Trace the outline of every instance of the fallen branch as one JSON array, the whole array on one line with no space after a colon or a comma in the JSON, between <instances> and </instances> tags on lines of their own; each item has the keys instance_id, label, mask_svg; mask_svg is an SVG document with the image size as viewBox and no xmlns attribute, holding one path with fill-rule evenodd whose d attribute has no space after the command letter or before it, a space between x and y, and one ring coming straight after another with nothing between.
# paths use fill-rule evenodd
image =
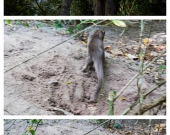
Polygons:
<instances>
[{"instance_id":1,"label":"fallen branch","mask_svg":"<svg viewBox=\"0 0 170 135\"><path fill-rule=\"evenodd\" d=\"M55 107L48 107L48 109L47 107L48 111L59 111L63 113L65 114L63 115L75 115L71 113L59 108Z\"/></svg>"},{"instance_id":2,"label":"fallen branch","mask_svg":"<svg viewBox=\"0 0 170 135\"><path fill-rule=\"evenodd\" d=\"M84 134L85 135L89 134L90 133L95 130L101 126L105 123L111 120L111 119L107 120L106 121L102 123L98 126L90 131Z\"/></svg>"},{"instance_id":3,"label":"fallen branch","mask_svg":"<svg viewBox=\"0 0 170 135\"><path fill-rule=\"evenodd\" d=\"M165 80L155 86L150 90L147 92L143 94L143 99L147 98L145 97L147 96L156 89L162 85L167 81ZM131 106L126 109L125 110L121 115L124 115L128 113L132 108L138 104L139 100L138 98L138 100L134 102Z\"/></svg>"},{"instance_id":4,"label":"fallen branch","mask_svg":"<svg viewBox=\"0 0 170 135\"><path fill-rule=\"evenodd\" d=\"M146 105L141 107L141 114L143 114L147 111L161 104L166 101L166 95L164 94L161 98L148 105ZM135 113L134 114L134 115L138 115L140 113L137 112Z\"/></svg>"},{"instance_id":5,"label":"fallen branch","mask_svg":"<svg viewBox=\"0 0 170 135\"><path fill-rule=\"evenodd\" d=\"M115 98L115 101L121 94L129 85L139 74L138 72L132 79L131 77L131 79L119 92ZM154 62L162 56L166 51L165 49L160 55L152 60L148 65L143 68L143 71L147 68Z\"/></svg>"}]
</instances>

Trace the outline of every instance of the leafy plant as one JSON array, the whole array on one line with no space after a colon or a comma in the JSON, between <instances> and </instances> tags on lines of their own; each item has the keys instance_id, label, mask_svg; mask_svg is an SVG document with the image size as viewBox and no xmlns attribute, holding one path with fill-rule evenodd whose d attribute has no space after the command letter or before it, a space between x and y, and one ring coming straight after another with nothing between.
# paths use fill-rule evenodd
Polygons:
<instances>
[{"instance_id":1,"label":"leafy plant","mask_svg":"<svg viewBox=\"0 0 170 135\"><path fill-rule=\"evenodd\" d=\"M110 126L110 121L107 120L109 119L98 119L96 120L97 124L101 125L99 124L101 124L102 127L106 127L109 128Z\"/></svg>"},{"instance_id":2,"label":"leafy plant","mask_svg":"<svg viewBox=\"0 0 170 135\"><path fill-rule=\"evenodd\" d=\"M59 28L63 28L62 21L63 20L58 20L58 21L54 23L54 27Z\"/></svg>"},{"instance_id":3,"label":"leafy plant","mask_svg":"<svg viewBox=\"0 0 170 135\"><path fill-rule=\"evenodd\" d=\"M38 22L37 27L38 28L40 28L42 24L40 23L42 22Z\"/></svg>"},{"instance_id":4,"label":"leafy plant","mask_svg":"<svg viewBox=\"0 0 170 135\"><path fill-rule=\"evenodd\" d=\"M161 65L160 67L159 65L159 70L163 71L164 70L166 69L166 65Z\"/></svg>"},{"instance_id":5,"label":"leafy plant","mask_svg":"<svg viewBox=\"0 0 170 135\"><path fill-rule=\"evenodd\" d=\"M15 23L17 25L19 25L21 22L21 20L16 20Z\"/></svg>"},{"instance_id":6,"label":"leafy plant","mask_svg":"<svg viewBox=\"0 0 170 135\"><path fill-rule=\"evenodd\" d=\"M5 24L10 25L11 24L11 20L4 20Z\"/></svg>"},{"instance_id":7,"label":"leafy plant","mask_svg":"<svg viewBox=\"0 0 170 135\"><path fill-rule=\"evenodd\" d=\"M42 123L42 119L38 120L36 119L32 119L27 122L30 124L29 128L21 135L30 135L31 132L31 135L35 135L35 133L40 123L41 125ZM34 125L35 125L35 126L34 127Z\"/></svg>"},{"instance_id":8,"label":"leafy plant","mask_svg":"<svg viewBox=\"0 0 170 135\"><path fill-rule=\"evenodd\" d=\"M166 65L160 65L158 68L161 73L165 74L166 72Z\"/></svg>"}]
</instances>

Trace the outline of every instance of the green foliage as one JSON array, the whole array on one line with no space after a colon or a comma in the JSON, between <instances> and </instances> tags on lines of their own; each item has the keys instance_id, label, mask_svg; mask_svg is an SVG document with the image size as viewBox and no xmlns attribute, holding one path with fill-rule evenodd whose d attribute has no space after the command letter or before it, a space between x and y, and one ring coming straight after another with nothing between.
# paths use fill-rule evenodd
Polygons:
<instances>
[{"instance_id":1,"label":"green foliage","mask_svg":"<svg viewBox=\"0 0 170 135\"><path fill-rule=\"evenodd\" d=\"M69 29L65 32L68 34L76 33L77 32L83 29L90 24L96 24L94 23L98 22L98 20L84 20L80 21L80 23L73 27L67 28Z\"/></svg>"},{"instance_id":2,"label":"green foliage","mask_svg":"<svg viewBox=\"0 0 170 135\"><path fill-rule=\"evenodd\" d=\"M27 20L24 24L25 27L29 27L29 22Z\"/></svg>"},{"instance_id":3,"label":"green foliage","mask_svg":"<svg viewBox=\"0 0 170 135\"><path fill-rule=\"evenodd\" d=\"M166 1L164 0L148 0L150 1L146 0L121 0L119 4L120 5L119 10L119 15L166 15Z\"/></svg>"},{"instance_id":4,"label":"green foliage","mask_svg":"<svg viewBox=\"0 0 170 135\"><path fill-rule=\"evenodd\" d=\"M166 72L166 65L160 65L158 68L159 71L163 74L167 73Z\"/></svg>"},{"instance_id":5,"label":"green foliage","mask_svg":"<svg viewBox=\"0 0 170 135\"><path fill-rule=\"evenodd\" d=\"M38 22L37 27L38 28L40 28L42 24L40 23L42 22Z\"/></svg>"},{"instance_id":6,"label":"green foliage","mask_svg":"<svg viewBox=\"0 0 170 135\"><path fill-rule=\"evenodd\" d=\"M41 0L14 0L16 1L9 0L5 0L4 3L4 15L52 15L60 15L61 6L62 0L45 0L47 1ZM117 0L115 1L114 1L116 12L115 14L122 15L166 15L166 0ZM72 0L72 2L70 10L70 15L94 15L93 6L93 0Z\"/></svg>"},{"instance_id":7,"label":"green foliage","mask_svg":"<svg viewBox=\"0 0 170 135\"><path fill-rule=\"evenodd\" d=\"M99 124L101 124L102 127L106 127L109 128L110 126L110 121L107 120L109 119L98 119L96 120L97 124L101 125ZM106 122L107 121L109 122ZM104 122L105 122L105 123L104 124ZM102 125L102 123L103 123L103 124Z\"/></svg>"},{"instance_id":8,"label":"green foliage","mask_svg":"<svg viewBox=\"0 0 170 135\"><path fill-rule=\"evenodd\" d=\"M15 23L17 25L19 25L21 22L21 20L16 20Z\"/></svg>"},{"instance_id":9,"label":"green foliage","mask_svg":"<svg viewBox=\"0 0 170 135\"><path fill-rule=\"evenodd\" d=\"M114 126L114 128L119 129L121 128L121 125L117 123L115 123Z\"/></svg>"},{"instance_id":10,"label":"green foliage","mask_svg":"<svg viewBox=\"0 0 170 135\"><path fill-rule=\"evenodd\" d=\"M31 132L31 135L35 135L36 130L39 124L42 124L42 119L38 120L36 119L32 119L27 122L32 126L28 126L30 127L21 135L30 135ZM34 126L35 124L35 128Z\"/></svg>"},{"instance_id":11,"label":"green foliage","mask_svg":"<svg viewBox=\"0 0 170 135\"><path fill-rule=\"evenodd\" d=\"M117 20L111 20L111 22L115 24L117 26L122 27L126 27L126 25L123 21Z\"/></svg>"},{"instance_id":12,"label":"green foliage","mask_svg":"<svg viewBox=\"0 0 170 135\"><path fill-rule=\"evenodd\" d=\"M4 14L7 15L34 15L35 11L35 10L31 4L34 0L16 0L18 1L5 0L4 3Z\"/></svg>"},{"instance_id":13,"label":"green foliage","mask_svg":"<svg viewBox=\"0 0 170 135\"><path fill-rule=\"evenodd\" d=\"M5 24L10 25L11 24L11 20L4 20Z\"/></svg>"},{"instance_id":14,"label":"green foliage","mask_svg":"<svg viewBox=\"0 0 170 135\"><path fill-rule=\"evenodd\" d=\"M94 14L93 9L93 5L92 0L72 0L71 11L71 15L93 15Z\"/></svg>"},{"instance_id":15,"label":"green foliage","mask_svg":"<svg viewBox=\"0 0 170 135\"><path fill-rule=\"evenodd\" d=\"M166 69L166 65L161 65L160 67L159 65L159 70L163 71L164 70Z\"/></svg>"},{"instance_id":16,"label":"green foliage","mask_svg":"<svg viewBox=\"0 0 170 135\"><path fill-rule=\"evenodd\" d=\"M33 124L38 124L39 121L36 119L32 119L28 121L30 122L28 123Z\"/></svg>"},{"instance_id":17,"label":"green foliage","mask_svg":"<svg viewBox=\"0 0 170 135\"><path fill-rule=\"evenodd\" d=\"M33 135L35 135L35 130L30 130L29 132Z\"/></svg>"},{"instance_id":18,"label":"green foliage","mask_svg":"<svg viewBox=\"0 0 170 135\"><path fill-rule=\"evenodd\" d=\"M117 129L120 129L121 128L121 124L118 123L115 123L115 120L110 120L108 121L108 119L98 119L96 120L97 124L99 124L99 125L102 124L102 127L105 127L105 128L113 128L113 127ZM103 123L103 124L102 123Z\"/></svg>"},{"instance_id":19,"label":"green foliage","mask_svg":"<svg viewBox=\"0 0 170 135\"><path fill-rule=\"evenodd\" d=\"M46 1L38 0L16 0L18 1L5 0L4 3L4 15L59 15L61 4L61 0L50 0Z\"/></svg>"},{"instance_id":20,"label":"green foliage","mask_svg":"<svg viewBox=\"0 0 170 135\"><path fill-rule=\"evenodd\" d=\"M57 28L63 28L62 21L63 20L57 20L59 21L55 22L53 26Z\"/></svg>"},{"instance_id":21,"label":"green foliage","mask_svg":"<svg viewBox=\"0 0 170 135\"><path fill-rule=\"evenodd\" d=\"M80 22L80 23L73 27L69 27L66 32L68 34L76 33L77 32L84 29L85 28L90 25L95 24L101 20L83 20L81 21ZM119 27L126 27L126 25L123 21L117 20L109 20L109 23L105 24L106 25L113 23L114 24L118 26Z\"/></svg>"}]
</instances>

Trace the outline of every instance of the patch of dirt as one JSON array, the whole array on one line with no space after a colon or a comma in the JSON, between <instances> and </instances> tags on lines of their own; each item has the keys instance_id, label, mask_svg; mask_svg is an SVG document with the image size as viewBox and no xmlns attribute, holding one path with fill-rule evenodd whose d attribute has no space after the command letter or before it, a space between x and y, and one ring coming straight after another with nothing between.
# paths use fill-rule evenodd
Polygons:
<instances>
[{"instance_id":1,"label":"patch of dirt","mask_svg":"<svg viewBox=\"0 0 170 135\"><path fill-rule=\"evenodd\" d=\"M110 91L114 90L118 93L137 72L137 71L131 69L123 63L128 61L134 67L138 68L137 62L131 60L123 59L123 62L118 60L120 58L115 58L111 61L106 57L106 62L105 71L106 76L103 90L100 93L97 105L84 102L84 98L89 98L96 88L97 84L97 79L95 71L89 71L83 74L80 70L84 63L87 55L87 48L78 40L72 39L48 51L25 63L11 70L4 74L4 109L6 115L21 115L25 114L32 115L65 115L64 110L75 115L108 115L108 105L107 98ZM35 29L25 27L19 25L16 30L11 29L11 26L5 25L4 28L4 69L5 71L22 62L55 45L68 38L69 36L60 34L56 34L56 30L54 28L46 27ZM118 98L115 103L115 113L116 115L120 114L138 98L137 91L136 80L134 80L120 96L126 98L126 100L121 100ZM106 28L106 32L105 45L110 45L115 46L114 42L120 33L116 33L114 29ZM166 86L163 85L148 96L144 103L144 105L159 98L162 94L166 92ZM156 84L152 80L153 76L145 74L142 84L142 93L146 92L150 88ZM164 109L159 109L158 114L164 114L166 110ZM133 33L134 29L129 28L127 32ZM127 42L130 44L132 40L130 36ZM138 39L131 35L134 41ZM132 115L136 108L129 113ZM162 27L161 29L158 31L162 31Z\"/></svg>"},{"instance_id":2,"label":"patch of dirt","mask_svg":"<svg viewBox=\"0 0 170 135\"><path fill-rule=\"evenodd\" d=\"M132 134L132 129L133 131L133 135L144 135L148 133L148 130L149 120L130 120L132 119L124 120L111 120L103 125L105 126L99 126L99 124L97 124L97 120L74 120L76 119L68 120L69 119L61 120L63 119L57 120L48 119L44 120L43 118L42 123L40 123L36 131L36 135L83 135L86 133L88 133L88 135L123 135ZM4 120L4 135L20 135L27 131L31 125L30 123L27 123L31 120L26 120L18 119L14 120L10 119L11 120ZM159 123L161 124L159 131L159 135L165 135L166 133L166 120L155 120L157 119L153 120L152 119L151 130L152 135L156 135L158 131ZM120 125L120 128L116 127L115 128L115 123ZM32 129L35 129L36 125L35 123L32 127ZM91 131L90 133L87 132Z\"/></svg>"}]
</instances>

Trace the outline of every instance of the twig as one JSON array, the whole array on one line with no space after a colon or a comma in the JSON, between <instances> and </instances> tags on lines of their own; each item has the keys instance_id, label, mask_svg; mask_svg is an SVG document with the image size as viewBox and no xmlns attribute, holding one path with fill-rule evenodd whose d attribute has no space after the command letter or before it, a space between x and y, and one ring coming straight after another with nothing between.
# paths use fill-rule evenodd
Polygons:
<instances>
[{"instance_id":1,"label":"twig","mask_svg":"<svg viewBox=\"0 0 170 135\"><path fill-rule=\"evenodd\" d=\"M46 13L41 7L37 1L38 0L35 0L35 1L39 8L41 12L45 15L48 15Z\"/></svg>"},{"instance_id":2,"label":"twig","mask_svg":"<svg viewBox=\"0 0 170 135\"><path fill-rule=\"evenodd\" d=\"M35 129L35 133L39 125L42 120L43 119L40 119L37 124Z\"/></svg>"},{"instance_id":3,"label":"twig","mask_svg":"<svg viewBox=\"0 0 170 135\"><path fill-rule=\"evenodd\" d=\"M142 81L143 77L143 66L144 60L146 49L146 47L143 53L141 51L142 39L143 35L144 23L142 19L141 21L141 28L140 39L139 43L140 41L139 45L140 43L139 50L140 63L139 66L139 76L137 82L138 95L139 101L139 111L138 109L139 114L141 114L140 111L141 111L141 107L143 102L143 96L141 92Z\"/></svg>"},{"instance_id":4,"label":"twig","mask_svg":"<svg viewBox=\"0 0 170 135\"><path fill-rule=\"evenodd\" d=\"M108 120L102 123L98 126L92 130L84 134L85 135L89 134L90 133L96 129L101 126L105 123L109 121L111 121L111 119Z\"/></svg>"},{"instance_id":5,"label":"twig","mask_svg":"<svg viewBox=\"0 0 170 135\"><path fill-rule=\"evenodd\" d=\"M139 37L140 35L139 46L137 53L138 51L138 55L141 51L142 41L144 26L144 23L142 19L141 21L141 31Z\"/></svg>"},{"instance_id":6,"label":"twig","mask_svg":"<svg viewBox=\"0 0 170 135\"><path fill-rule=\"evenodd\" d=\"M120 95L127 87L139 74L138 72L132 79L131 77L131 79L120 91L117 95L115 99L117 99ZM165 49L160 55L152 60L148 65L143 68L143 71L147 68L154 62L162 56L166 51Z\"/></svg>"},{"instance_id":7,"label":"twig","mask_svg":"<svg viewBox=\"0 0 170 135\"><path fill-rule=\"evenodd\" d=\"M29 122L28 118L26 121L28 121L25 123L27 123L24 130L26 130Z\"/></svg>"},{"instance_id":8,"label":"twig","mask_svg":"<svg viewBox=\"0 0 170 135\"><path fill-rule=\"evenodd\" d=\"M162 85L166 82L166 81L167 80L163 81L155 86L150 90L147 90L149 91L143 94L143 97L145 100L146 96L147 96L156 89ZM126 109L125 110L121 115L124 115L128 113L132 108L138 104L139 100L138 98L138 100L134 102L131 106Z\"/></svg>"},{"instance_id":9,"label":"twig","mask_svg":"<svg viewBox=\"0 0 170 135\"><path fill-rule=\"evenodd\" d=\"M161 98L148 105L146 105L141 108L141 114L143 114L147 111L161 104L166 101L166 95L164 94ZM133 114L135 115L139 115L139 113L137 112L135 113Z\"/></svg>"},{"instance_id":10,"label":"twig","mask_svg":"<svg viewBox=\"0 0 170 135\"><path fill-rule=\"evenodd\" d=\"M4 126L5 125L12 121L12 119L6 122L5 122Z\"/></svg>"},{"instance_id":11,"label":"twig","mask_svg":"<svg viewBox=\"0 0 170 135\"><path fill-rule=\"evenodd\" d=\"M148 95L156 89L162 85L165 84L166 80L165 80L161 82L154 87L150 90L142 95L144 96L142 97L146 98L147 94Z\"/></svg>"},{"instance_id":12,"label":"twig","mask_svg":"<svg viewBox=\"0 0 170 135\"><path fill-rule=\"evenodd\" d=\"M166 54L166 50L163 50L165 51L161 51L163 52L157 57L152 60L149 64L144 67L144 70L149 67L152 63L159 59L165 52Z\"/></svg>"},{"instance_id":13,"label":"twig","mask_svg":"<svg viewBox=\"0 0 170 135\"><path fill-rule=\"evenodd\" d=\"M60 111L64 113L66 115L75 115L71 113L64 110L60 108L54 107L48 107L47 109L55 111Z\"/></svg>"},{"instance_id":14,"label":"twig","mask_svg":"<svg viewBox=\"0 0 170 135\"><path fill-rule=\"evenodd\" d=\"M15 123L16 119L15 119L11 125L6 129L4 130L7 131L8 131L9 128L11 128L11 126Z\"/></svg>"},{"instance_id":15,"label":"twig","mask_svg":"<svg viewBox=\"0 0 170 135\"><path fill-rule=\"evenodd\" d=\"M134 126L138 123L138 119L134 124L132 128L131 134L133 134Z\"/></svg>"},{"instance_id":16,"label":"twig","mask_svg":"<svg viewBox=\"0 0 170 135\"><path fill-rule=\"evenodd\" d=\"M149 119L149 123L148 128L149 128L148 133L148 135L151 135L151 125L152 121L153 120Z\"/></svg>"}]
</instances>

